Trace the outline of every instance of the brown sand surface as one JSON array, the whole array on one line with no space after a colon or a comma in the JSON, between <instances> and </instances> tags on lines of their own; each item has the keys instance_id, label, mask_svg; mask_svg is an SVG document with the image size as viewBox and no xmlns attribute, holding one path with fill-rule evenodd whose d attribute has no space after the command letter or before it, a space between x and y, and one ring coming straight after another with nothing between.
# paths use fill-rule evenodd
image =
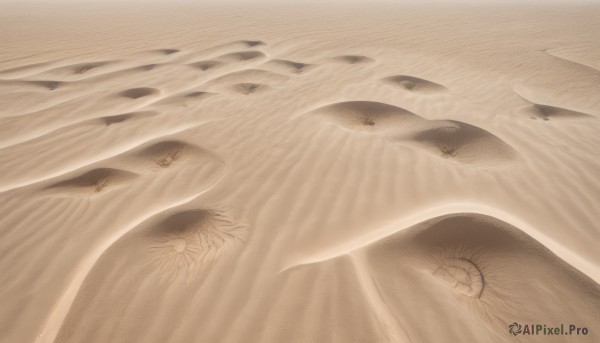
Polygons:
<instances>
[{"instance_id":1,"label":"brown sand surface","mask_svg":"<svg viewBox=\"0 0 600 343\"><path fill-rule=\"evenodd\" d=\"M600 5L501 6L264 6L142 5L12 4L0 12L0 342L499 342L600 342ZM507 327L512 323L586 326L588 334L575 337L512 336Z\"/></svg>"}]
</instances>

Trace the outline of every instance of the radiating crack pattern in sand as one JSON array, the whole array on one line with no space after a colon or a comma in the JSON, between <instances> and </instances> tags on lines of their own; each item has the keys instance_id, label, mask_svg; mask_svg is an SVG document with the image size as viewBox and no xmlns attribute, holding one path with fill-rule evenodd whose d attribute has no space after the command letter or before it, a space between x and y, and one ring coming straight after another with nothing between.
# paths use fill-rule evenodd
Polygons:
<instances>
[{"instance_id":1,"label":"radiating crack pattern in sand","mask_svg":"<svg viewBox=\"0 0 600 343\"><path fill-rule=\"evenodd\" d=\"M228 243L243 240L243 226L234 222L226 215L220 211L202 209L186 211L175 214L165 220L151 232L150 243L148 251L152 262L160 273L162 281L170 283L181 277L186 279L203 267L210 267L217 258L220 250Z\"/></svg>"}]
</instances>

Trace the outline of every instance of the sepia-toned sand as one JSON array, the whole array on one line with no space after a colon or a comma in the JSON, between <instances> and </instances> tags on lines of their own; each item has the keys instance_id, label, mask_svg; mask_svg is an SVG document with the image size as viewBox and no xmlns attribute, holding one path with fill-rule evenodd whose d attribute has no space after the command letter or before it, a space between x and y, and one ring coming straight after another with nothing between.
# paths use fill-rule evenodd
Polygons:
<instances>
[{"instance_id":1,"label":"sepia-toned sand","mask_svg":"<svg viewBox=\"0 0 600 343\"><path fill-rule=\"evenodd\" d=\"M119 4L43 4L3 4L0 22L0 342L187 342L599 342L600 334L600 7L591 5L485 6L298 6L292 7ZM507 328L512 323L586 326L588 334L575 337L513 336Z\"/></svg>"}]
</instances>

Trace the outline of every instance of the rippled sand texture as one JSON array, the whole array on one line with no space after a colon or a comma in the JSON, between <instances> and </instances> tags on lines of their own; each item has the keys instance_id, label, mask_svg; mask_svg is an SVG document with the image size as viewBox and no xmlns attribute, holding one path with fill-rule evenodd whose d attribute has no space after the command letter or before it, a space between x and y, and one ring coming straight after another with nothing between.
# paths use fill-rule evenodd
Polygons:
<instances>
[{"instance_id":1,"label":"rippled sand texture","mask_svg":"<svg viewBox=\"0 0 600 343\"><path fill-rule=\"evenodd\" d=\"M265 8L97 5L45 5L6 5L0 15L0 164L0 342L514 342L509 323L574 324L590 329L576 341L600 342L600 178L600 57L598 7L555 6L527 7ZM527 341L546 342L548 337L530 336Z\"/></svg>"}]
</instances>

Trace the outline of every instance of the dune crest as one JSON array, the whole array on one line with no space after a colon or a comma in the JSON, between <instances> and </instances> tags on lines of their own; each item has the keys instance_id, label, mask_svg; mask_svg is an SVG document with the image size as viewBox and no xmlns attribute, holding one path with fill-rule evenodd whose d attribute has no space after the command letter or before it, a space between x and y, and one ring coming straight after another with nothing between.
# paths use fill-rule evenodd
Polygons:
<instances>
[{"instance_id":1,"label":"dune crest","mask_svg":"<svg viewBox=\"0 0 600 343\"><path fill-rule=\"evenodd\" d=\"M406 4L390 6L371 2L264 6L256 3L91 2L49 1L7 3L2 5L0 78L0 343L87 343L474 342L557 341L600 342L600 264L598 216L600 193L600 120L600 58L598 6L539 1L529 4ZM578 329L569 335L525 335L522 328L536 324Z\"/></svg>"}]
</instances>

